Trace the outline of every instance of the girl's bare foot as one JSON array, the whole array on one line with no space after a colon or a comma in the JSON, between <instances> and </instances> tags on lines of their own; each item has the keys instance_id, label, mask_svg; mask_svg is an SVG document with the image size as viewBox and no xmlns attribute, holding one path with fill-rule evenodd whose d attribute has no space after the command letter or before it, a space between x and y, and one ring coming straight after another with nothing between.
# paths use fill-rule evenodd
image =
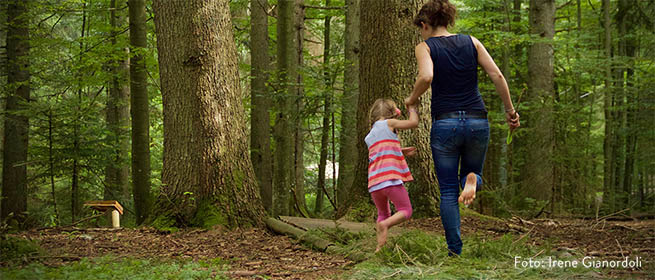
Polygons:
<instances>
[{"instance_id":1,"label":"girl's bare foot","mask_svg":"<svg viewBox=\"0 0 655 280\"><path fill-rule=\"evenodd\" d=\"M377 242L377 246L375 252L379 252L386 242L387 241L388 227L385 226L380 222L376 224Z\"/></svg>"},{"instance_id":2,"label":"girl's bare foot","mask_svg":"<svg viewBox=\"0 0 655 280\"><path fill-rule=\"evenodd\" d=\"M474 173L470 173L467 175L465 187L458 199L458 202L463 203L468 206L475 198L477 183L477 177Z\"/></svg>"}]
</instances>

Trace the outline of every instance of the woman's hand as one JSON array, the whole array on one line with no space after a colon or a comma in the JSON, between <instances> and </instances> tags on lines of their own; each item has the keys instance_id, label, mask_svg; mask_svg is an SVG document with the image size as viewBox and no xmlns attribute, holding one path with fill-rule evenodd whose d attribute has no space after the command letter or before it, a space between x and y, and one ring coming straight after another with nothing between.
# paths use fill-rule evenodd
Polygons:
<instances>
[{"instance_id":1,"label":"woman's hand","mask_svg":"<svg viewBox=\"0 0 655 280\"><path fill-rule=\"evenodd\" d=\"M517 128L520 127L520 115L516 111L512 109L512 110L506 112L506 120L509 126L512 131Z\"/></svg>"},{"instance_id":2,"label":"woman's hand","mask_svg":"<svg viewBox=\"0 0 655 280\"><path fill-rule=\"evenodd\" d=\"M416 153L416 148L414 147L402 147L401 150L405 157L410 157L415 155Z\"/></svg>"},{"instance_id":3,"label":"woman's hand","mask_svg":"<svg viewBox=\"0 0 655 280\"><path fill-rule=\"evenodd\" d=\"M411 106L415 105L416 102L413 100L412 100L411 96L406 98L405 97L404 103L405 101L405 105L409 108Z\"/></svg>"}]
</instances>

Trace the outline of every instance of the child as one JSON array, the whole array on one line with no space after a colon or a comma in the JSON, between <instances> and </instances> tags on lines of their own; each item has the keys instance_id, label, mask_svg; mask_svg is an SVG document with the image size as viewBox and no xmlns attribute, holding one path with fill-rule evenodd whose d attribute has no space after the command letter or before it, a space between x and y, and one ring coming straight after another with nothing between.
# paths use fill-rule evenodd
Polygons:
<instances>
[{"instance_id":1,"label":"child","mask_svg":"<svg viewBox=\"0 0 655 280\"><path fill-rule=\"evenodd\" d=\"M415 104L408 107L410 114L409 120L401 120L395 119L402 114L393 101L386 99L377 99L372 106L369 113L369 118L373 126L365 139L369 152L368 183L368 189L379 213L376 225L377 237L377 245L376 252L378 252L386 242L388 229L410 218L412 214L412 207L406 189L402 183L414 180L403 155L411 156L415 154L415 147L401 148L396 129L408 129L418 127L418 116ZM390 215L389 200L393 203L397 211L394 215Z\"/></svg>"}]
</instances>

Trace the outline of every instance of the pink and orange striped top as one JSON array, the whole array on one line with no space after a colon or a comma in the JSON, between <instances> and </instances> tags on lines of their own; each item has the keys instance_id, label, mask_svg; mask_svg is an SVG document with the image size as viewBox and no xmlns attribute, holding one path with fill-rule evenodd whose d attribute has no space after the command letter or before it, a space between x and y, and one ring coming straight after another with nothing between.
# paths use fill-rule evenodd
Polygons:
<instances>
[{"instance_id":1,"label":"pink and orange striped top","mask_svg":"<svg viewBox=\"0 0 655 280\"><path fill-rule=\"evenodd\" d=\"M400 143L397 135L390 130L386 120L375 122L371 130L365 138L369 153L368 180L369 193L386 187L400 184L413 180L412 176L401 149Z\"/></svg>"}]
</instances>

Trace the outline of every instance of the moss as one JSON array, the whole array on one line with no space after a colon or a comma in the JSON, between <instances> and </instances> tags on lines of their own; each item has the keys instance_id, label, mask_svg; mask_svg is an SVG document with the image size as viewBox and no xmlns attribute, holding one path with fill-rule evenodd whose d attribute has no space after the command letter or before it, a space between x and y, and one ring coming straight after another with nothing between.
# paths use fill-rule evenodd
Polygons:
<instances>
[{"instance_id":1,"label":"moss","mask_svg":"<svg viewBox=\"0 0 655 280\"><path fill-rule=\"evenodd\" d=\"M505 223L501 219L494 217L481 214L471 209L461 206L460 207L460 215L464 217L467 216L471 217L475 217L481 220L488 221L496 222L501 223Z\"/></svg>"},{"instance_id":2,"label":"moss","mask_svg":"<svg viewBox=\"0 0 655 280\"><path fill-rule=\"evenodd\" d=\"M8 236L2 236L0 239L0 254L3 260L11 260L20 259L24 257L31 256L39 255L43 253L43 249L37 244L31 241L24 239L16 237Z\"/></svg>"},{"instance_id":3,"label":"moss","mask_svg":"<svg viewBox=\"0 0 655 280\"><path fill-rule=\"evenodd\" d=\"M191 222L191 225L204 228L210 228L216 225L228 226L228 221L227 217L215 204L208 200L205 200L198 203L198 208L197 206L196 212Z\"/></svg>"},{"instance_id":4,"label":"moss","mask_svg":"<svg viewBox=\"0 0 655 280\"><path fill-rule=\"evenodd\" d=\"M161 231L171 233L176 232L180 229L176 226L176 222L174 218L168 215L164 214L161 214L154 218L153 221L149 224L158 230Z\"/></svg>"},{"instance_id":5,"label":"moss","mask_svg":"<svg viewBox=\"0 0 655 280\"><path fill-rule=\"evenodd\" d=\"M375 206L369 203L365 200L361 200L351 206L350 210L345 214L345 219L349 221L364 222L372 221L374 216L377 212Z\"/></svg>"}]
</instances>

